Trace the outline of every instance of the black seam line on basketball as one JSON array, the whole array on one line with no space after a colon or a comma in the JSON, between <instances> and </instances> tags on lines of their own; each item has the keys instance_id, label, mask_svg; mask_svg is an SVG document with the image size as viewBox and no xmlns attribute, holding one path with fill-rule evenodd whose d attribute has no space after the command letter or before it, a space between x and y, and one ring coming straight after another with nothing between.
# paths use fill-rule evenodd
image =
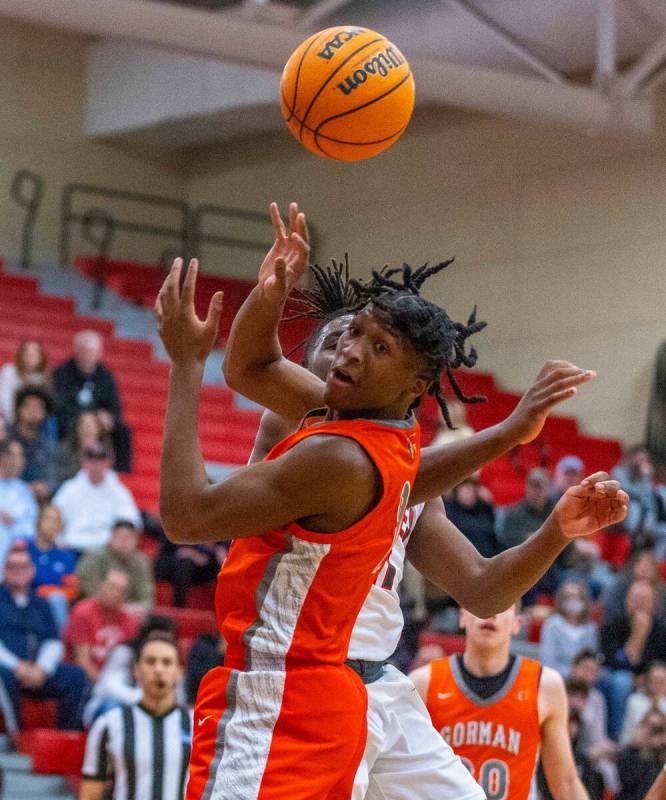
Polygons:
<instances>
[{"instance_id":1,"label":"black seam line on basketball","mask_svg":"<svg viewBox=\"0 0 666 800\"><path fill-rule=\"evenodd\" d=\"M315 130L313 131L315 138L319 135L319 130L327 123L336 119L352 114L369 106L383 99L401 87L412 75L411 71L409 71L400 81L385 92L377 97L375 97L356 107L334 115L320 122Z\"/></svg>"},{"instance_id":2,"label":"black seam line on basketball","mask_svg":"<svg viewBox=\"0 0 666 800\"><path fill-rule=\"evenodd\" d=\"M310 133L331 142L349 145L358 146L377 144L386 141L391 138L406 130L408 124L397 131L386 137L379 140L367 141L352 141L339 139L323 133L317 133L317 130L313 129L308 126L304 126L305 130ZM300 122L296 116L295 118L296 122ZM304 143L302 138L298 140Z\"/></svg>"},{"instance_id":3,"label":"black seam line on basketball","mask_svg":"<svg viewBox=\"0 0 666 800\"><path fill-rule=\"evenodd\" d=\"M407 126L406 126L387 138L386 139L378 140L374 142L348 142L327 137L323 134L319 134L322 137L333 143L352 146L360 146L378 144L397 138L405 131ZM345 160L327 152L317 140L314 141L315 145L320 151L324 155L329 158L342 161Z\"/></svg>"},{"instance_id":4,"label":"black seam line on basketball","mask_svg":"<svg viewBox=\"0 0 666 800\"><path fill-rule=\"evenodd\" d=\"M339 71L343 67L353 58L361 52L376 43L383 40L385 37L379 37L364 44L349 55L328 77L319 89L311 101L303 117L301 124L301 137L304 125L310 112L316 101L328 84Z\"/></svg>"},{"instance_id":5,"label":"black seam line on basketball","mask_svg":"<svg viewBox=\"0 0 666 800\"><path fill-rule=\"evenodd\" d=\"M293 103L291 108L285 98L285 103L290 113L289 119L286 119L288 123L295 114L297 93L301 70L303 62L310 49L320 37L322 32L319 34L314 34L310 43L303 53L299 62L295 79Z\"/></svg>"}]
</instances>

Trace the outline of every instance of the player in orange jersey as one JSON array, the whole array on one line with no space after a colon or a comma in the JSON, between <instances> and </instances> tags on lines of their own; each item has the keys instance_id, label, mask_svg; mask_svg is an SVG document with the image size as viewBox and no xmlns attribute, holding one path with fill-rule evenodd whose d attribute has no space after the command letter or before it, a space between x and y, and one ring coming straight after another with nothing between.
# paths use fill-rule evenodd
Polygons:
<instances>
[{"instance_id":1,"label":"player in orange jersey","mask_svg":"<svg viewBox=\"0 0 666 800\"><path fill-rule=\"evenodd\" d=\"M556 671L530 659L510 654L511 636L519 631L520 622L515 605L505 611L482 619L461 608L460 623L466 634L464 654L437 660L412 672L410 676L427 707L434 726L460 757L481 786L489 800L528 800L531 796L535 768L540 754L549 786L555 800L590 800L578 776L572 753L568 729L568 703L563 680Z\"/></svg>"},{"instance_id":2,"label":"player in orange jersey","mask_svg":"<svg viewBox=\"0 0 666 800\"><path fill-rule=\"evenodd\" d=\"M326 419L303 428L273 448L264 461L238 470L220 484L208 486L197 428L199 400L204 363L215 341L222 307L221 294L213 295L205 321L198 318L193 306L198 262L192 261L181 287L182 260L176 259L155 303L160 333L171 363L161 466L160 511L167 535L178 544L235 538L219 577L216 606L221 631L228 643L224 666L208 673L200 686L195 712L195 726L187 800L342 800L349 797L365 744L367 695L359 675L345 665L353 625L375 578L385 564L400 527L420 461L419 427L410 411L416 401L441 375L466 359L465 340L480 327L453 323L443 309L407 292L382 292L360 310L340 337L323 396L328 408ZM303 237L298 237L302 252L308 249Z\"/></svg>"}]
</instances>

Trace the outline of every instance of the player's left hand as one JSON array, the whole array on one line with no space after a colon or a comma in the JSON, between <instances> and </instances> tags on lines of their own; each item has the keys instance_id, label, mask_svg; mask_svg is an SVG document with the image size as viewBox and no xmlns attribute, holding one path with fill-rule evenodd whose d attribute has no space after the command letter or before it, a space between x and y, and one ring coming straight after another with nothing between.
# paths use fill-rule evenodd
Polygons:
<instances>
[{"instance_id":1,"label":"player's left hand","mask_svg":"<svg viewBox=\"0 0 666 800\"><path fill-rule=\"evenodd\" d=\"M195 259L191 259L181 290L180 281L183 263L182 258L176 258L165 281L157 297L155 305L159 333L168 354L173 363L197 362L203 364L213 348L216 341L223 304L223 292L216 292L211 298L205 321L198 318L194 305L195 288L199 262Z\"/></svg>"},{"instance_id":2,"label":"player's left hand","mask_svg":"<svg viewBox=\"0 0 666 800\"><path fill-rule=\"evenodd\" d=\"M579 485L569 488L556 504L553 513L564 535L568 538L574 538L591 534L606 527L620 522L626 518L629 495L622 490L618 481L610 479L606 472L597 472L583 480Z\"/></svg>"},{"instance_id":3,"label":"player's left hand","mask_svg":"<svg viewBox=\"0 0 666 800\"><path fill-rule=\"evenodd\" d=\"M307 268L310 251L308 230L304 212L299 212L298 203L291 202L289 208L289 230L285 228L277 203L273 202L270 206L271 218L276 238L273 245L264 259L259 271L258 282L266 299L276 305L282 305L292 289Z\"/></svg>"}]
</instances>

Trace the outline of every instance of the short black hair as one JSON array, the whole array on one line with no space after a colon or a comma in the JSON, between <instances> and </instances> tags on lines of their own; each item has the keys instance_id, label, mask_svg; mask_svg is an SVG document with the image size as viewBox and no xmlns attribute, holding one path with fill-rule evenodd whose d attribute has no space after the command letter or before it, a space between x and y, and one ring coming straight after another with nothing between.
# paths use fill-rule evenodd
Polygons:
<instances>
[{"instance_id":1,"label":"short black hair","mask_svg":"<svg viewBox=\"0 0 666 800\"><path fill-rule=\"evenodd\" d=\"M28 385L18 390L15 395L14 404L14 409L16 414L27 398L35 397L41 400L44 406L47 415L51 414L53 410L53 398L50 393L40 386Z\"/></svg>"},{"instance_id":2,"label":"short black hair","mask_svg":"<svg viewBox=\"0 0 666 800\"><path fill-rule=\"evenodd\" d=\"M599 656L596 651L591 648L585 648L576 654L572 660L572 665L576 666L584 661L589 660L593 660L597 663L599 663Z\"/></svg>"},{"instance_id":3,"label":"short black hair","mask_svg":"<svg viewBox=\"0 0 666 800\"><path fill-rule=\"evenodd\" d=\"M118 528L125 528L130 529L137 533L138 529L134 522L128 519L120 518L115 520L112 526L112 531L114 531Z\"/></svg>"},{"instance_id":4,"label":"short black hair","mask_svg":"<svg viewBox=\"0 0 666 800\"><path fill-rule=\"evenodd\" d=\"M181 659L177 639L173 636L169 635L166 631L155 630L149 634L137 644L135 655L135 661L138 663L146 646L154 642L161 642L172 646L176 653L177 660L180 664Z\"/></svg>"}]
</instances>

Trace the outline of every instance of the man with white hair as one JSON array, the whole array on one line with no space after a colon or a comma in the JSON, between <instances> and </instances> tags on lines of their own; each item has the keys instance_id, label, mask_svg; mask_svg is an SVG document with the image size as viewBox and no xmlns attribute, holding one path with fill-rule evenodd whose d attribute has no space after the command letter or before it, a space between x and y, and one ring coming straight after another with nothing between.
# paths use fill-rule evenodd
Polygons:
<instances>
[{"instance_id":1,"label":"man with white hair","mask_svg":"<svg viewBox=\"0 0 666 800\"><path fill-rule=\"evenodd\" d=\"M115 378L109 369L102 364L103 350L103 339L96 330L83 330L74 335L74 355L54 370L54 385L56 396L56 413L60 439L71 431L78 416L85 411L92 411L96 413L103 427L112 437L115 453L115 468L122 472L131 471L131 431L122 421L122 407Z\"/></svg>"}]
</instances>

